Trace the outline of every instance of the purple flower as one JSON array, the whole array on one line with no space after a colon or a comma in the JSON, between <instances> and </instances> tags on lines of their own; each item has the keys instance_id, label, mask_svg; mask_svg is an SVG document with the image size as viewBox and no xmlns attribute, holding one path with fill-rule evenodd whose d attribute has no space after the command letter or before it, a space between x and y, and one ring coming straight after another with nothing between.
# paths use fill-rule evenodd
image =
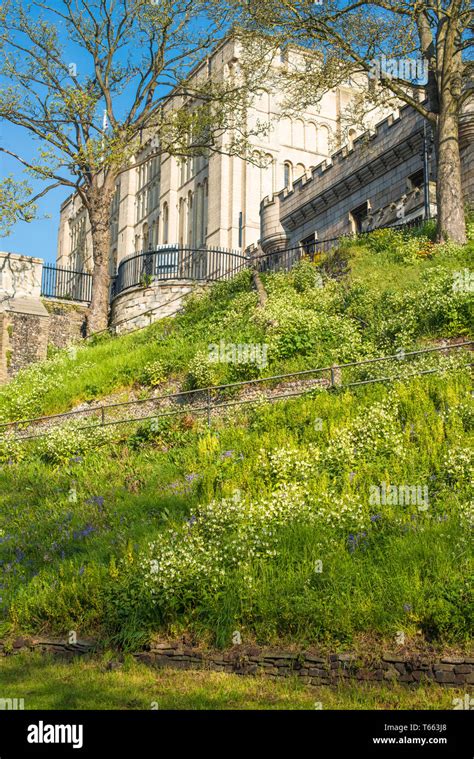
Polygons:
<instances>
[{"instance_id":1,"label":"purple flower","mask_svg":"<svg viewBox=\"0 0 474 759\"><path fill-rule=\"evenodd\" d=\"M192 515L188 521L185 523L190 527L191 527L196 523L197 519L195 515Z\"/></svg>"},{"instance_id":2,"label":"purple flower","mask_svg":"<svg viewBox=\"0 0 474 759\"><path fill-rule=\"evenodd\" d=\"M104 497L100 496L94 496L91 498L86 500L87 505L88 504L96 504L100 508L103 506L104 502Z\"/></svg>"},{"instance_id":3,"label":"purple flower","mask_svg":"<svg viewBox=\"0 0 474 759\"><path fill-rule=\"evenodd\" d=\"M78 569L78 574L81 575L84 573L84 566L81 566L79 570Z\"/></svg>"},{"instance_id":4,"label":"purple flower","mask_svg":"<svg viewBox=\"0 0 474 759\"><path fill-rule=\"evenodd\" d=\"M185 479L190 482L192 482L197 476L198 478L198 474L194 473L190 473L190 474L185 475Z\"/></svg>"},{"instance_id":5,"label":"purple flower","mask_svg":"<svg viewBox=\"0 0 474 759\"><path fill-rule=\"evenodd\" d=\"M371 522L375 522L381 519L381 514L377 514L370 517Z\"/></svg>"},{"instance_id":6,"label":"purple flower","mask_svg":"<svg viewBox=\"0 0 474 759\"><path fill-rule=\"evenodd\" d=\"M234 450L227 450L221 454L221 458L228 458L232 457L235 452Z\"/></svg>"},{"instance_id":7,"label":"purple flower","mask_svg":"<svg viewBox=\"0 0 474 759\"><path fill-rule=\"evenodd\" d=\"M404 608L403 606L404 611L408 613L409 612L412 610L412 606L409 604L404 604Z\"/></svg>"},{"instance_id":8,"label":"purple flower","mask_svg":"<svg viewBox=\"0 0 474 759\"><path fill-rule=\"evenodd\" d=\"M357 547L365 548L364 542L367 535L366 531L355 535L351 533L348 538L348 546L351 553L355 551Z\"/></svg>"},{"instance_id":9,"label":"purple flower","mask_svg":"<svg viewBox=\"0 0 474 759\"><path fill-rule=\"evenodd\" d=\"M82 456L76 456L70 459L70 463L82 463L84 459L83 458Z\"/></svg>"}]
</instances>

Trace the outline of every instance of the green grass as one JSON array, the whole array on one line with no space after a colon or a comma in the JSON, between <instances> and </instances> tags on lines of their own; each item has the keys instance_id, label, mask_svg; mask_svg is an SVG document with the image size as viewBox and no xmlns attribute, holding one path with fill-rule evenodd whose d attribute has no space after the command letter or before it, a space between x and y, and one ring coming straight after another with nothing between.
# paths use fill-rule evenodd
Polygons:
<instances>
[{"instance_id":1,"label":"green grass","mask_svg":"<svg viewBox=\"0 0 474 759\"><path fill-rule=\"evenodd\" d=\"M474 248L473 241L463 248L444 246L431 247L429 258L418 254L426 248L426 238L385 230L343 245L327 256L320 265L325 287L319 287L318 267L304 261L290 273L262 276L270 296L265 309L258 309L248 270L232 280L213 286L207 294L189 299L184 312L175 318L164 319L146 329L119 337L102 336L78 345L76 350L54 351L50 359L23 371L5 388L0 389L0 420L21 419L68 410L77 404L99 399L110 393L121 393L121 399L127 399L131 389L149 381L148 366L157 363L164 378L178 388L197 387L246 379L260 373L253 364L209 363L209 344L220 343L268 344L268 364L259 371L266 376L395 352L401 348L407 351L434 339L467 335L472 328L472 312L469 293L452 291L454 273L468 267ZM335 279L338 260L344 260L348 273L339 280Z\"/></svg>"},{"instance_id":2,"label":"green grass","mask_svg":"<svg viewBox=\"0 0 474 759\"><path fill-rule=\"evenodd\" d=\"M468 536L469 466L461 451L470 447L469 376L461 369L443 377L430 376L387 387L379 385L247 409L215 421L210 432L202 420L187 427L178 419L154 431L147 423L98 449L86 451L75 461L77 437L66 438L57 461L39 445L29 448L28 458L0 469L0 559L3 572L3 629L17 631L93 634L136 649L154 633L176 635L190 631L200 639L225 647L237 628L247 641L326 645L343 649L368 634L391 641L400 629L413 641L421 639L436 645L467 645L473 604L467 583L470 563ZM380 482L429 484L429 509L370 504L370 487ZM148 545L157 539L170 549L172 595L150 596L147 573L154 554ZM210 531L205 511L211 500L216 502L215 532ZM281 504L283 516L275 518L265 504ZM235 491L240 490L242 502L231 508ZM322 518L311 521L311 512L322 507ZM198 570L192 563L197 555L203 562ZM323 561L323 572L315 572L317 561ZM197 522L192 528L186 523L197 514ZM271 538L270 554L262 543ZM321 431L313 421L323 419Z\"/></svg>"},{"instance_id":3,"label":"green grass","mask_svg":"<svg viewBox=\"0 0 474 759\"><path fill-rule=\"evenodd\" d=\"M40 440L22 444L0 438L0 635L39 633L94 635L108 644L134 651L155 635L174 637L190 634L201 642L225 648L239 629L244 641L343 650L367 641L390 647L402 631L409 646L468 649L473 621L469 530L472 525L472 413L467 351L455 358L433 355L417 362L416 369L436 367L439 374L416 377L396 359L383 367L383 376L403 376L393 383L362 386L351 390L313 391L299 399L237 407L213 419L212 428L191 414L83 433L67 424ZM205 353L209 342L268 342L270 359L265 375L419 346L439 338L468 336L472 318L468 293L453 290L453 273L467 265L470 248L443 246L430 250L431 259L419 255L428 245L427 239L384 232L341 247L321 262L320 272L305 260L290 273L265 276L269 299L264 309L257 308L248 272L190 301L182 315L125 337L102 339L27 370L0 392L0 415L9 418L62 409L109 392L140 386L145 376L166 377L185 387L255 376L255 367L208 362ZM372 500L380 485L427 489L430 501L402 504ZM381 370L371 364L350 370L343 380L366 380ZM318 286L321 271L326 284Z\"/></svg>"},{"instance_id":4,"label":"green grass","mask_svg":"<svg viewBox=\"0 0 474 759\"><path fill-rule=\"evenodd\" d=\"M152 670L127 658L121 669L107 670L108 658L79 660L69 663L61 663L45 656L28 654L9 657L0 661L3 698L24 698L24 710L128 710L132 709L189 710L254 710L373 709L436 710L453 708L453 699L465 697L462 689L448 689L433 685L419 685L415 688L394 685L345 683L339 687L307 687L291 677L279 683L258 677L199 671Z\"/></svg>"}]
</instances>

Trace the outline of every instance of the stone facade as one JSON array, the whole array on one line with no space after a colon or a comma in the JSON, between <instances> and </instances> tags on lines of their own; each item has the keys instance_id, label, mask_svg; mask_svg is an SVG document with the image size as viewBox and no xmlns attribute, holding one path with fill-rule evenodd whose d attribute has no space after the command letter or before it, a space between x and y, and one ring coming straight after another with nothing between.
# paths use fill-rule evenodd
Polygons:
<instances>
[{"instance_id":1,"label":"stone facade","mask_svg":"<svg viewBox=\"0 0 474 759\"><path fill-rule=\"evenodd\" d=\"M320 162L343 141L341 119L358 87L353 81L325 94L318 105L293 118L282 116L283 92L278 92L274 86L255 96L247 114L248 130L254 128L257 122L269 125L268 134L251 138L255 149L265 158L263 164L226 154L227 135L221 136L222 151L184 161L157 152L154 135L148 135L135 159L141 166L122 173L117 182L116 193L111 210L111 275L124 258L136 252L174 243L193 248L211 248L244 249L258 240L260 233L259 208L262 198L275 192ZM78 197L74 194L62 206L58 238L57 265L70 269L92 271L90 226ZM222 81L236 76L242 51L237 40L228 39L217 47L194 71L192 80L210 77ZM285 58L277 55L271 64L275 67L303 65L300 51L289 49ZM170 107L181 107L181 101L172 100Z\"/></svg>"},{"instance_id":2,"label":"stone facade","mask_svg":"<svg viewBox=\"0 0 474 759\"><path fill-rule=\"evenodd\" d=\"M11 308L0 313L0 384L7 382L21 369L32 363L45 359L50 345L61 349L85 336L86 307L78 304L47 301L44 299L39 302L39 308L35 311L13 301L16 308Z\"/></svg>"},{"instance_id":3,"label":"stone facade","mask_svg":"<svg viewBox=\"0 0 474 759\"><path fill-rule=\"evenodd\" d=\"M405 106L376 125L375 129L357 137L295 182L275 195L264 199L261 205L261 233L260 244L263 250L269 253L286 248L302 246L310 251L312 242L329 239L373 228L408 222L424 216L424 194L423 149L425 137L424 119L411 107ZM466 113L460 130L463 185L467 204L474 201L474 138L472 124L473 114ZM429 185L430 215L436 215L434 162L431 160Z\"/></svg>"},{"instance_id":4,"label":"stone facade","mask_svg":"<svg viewBox=\"0 0 474 759\"><path fill-rule=\"evenodd\" d=\"M268 649L241 645L225 651L205 651L178 643L153 643L149 649L135 654L135 660L156 668L166 667L184 670L195 670L202 669L244 675L262 675L273 679L282 677L295 676L305 685L336 685L342 681L372 681L411 684L431 682L446 686L471 688L474 683L474 657L463 654L459 655L407 654L386 653L368 660L354 653L324 654L306 651L286 651L282 649ZM96 652L99 648L94 641L86 640L72 644L62 640L18 638L10 644L0 643L0 657L27 651L38 651L68 659Z\"/></svg>"},{"instance_id":5,"label":"stone facade","mask_svg":"<svg viewBox=\"0 0 474 759\"><path fill-rule=\"evenodd\" d=\"M49 301L40 297L41 289L41 275L43 263L41 259L7 253L0 253L0 384L6 383L10 379L21 369L32 363L46 358L49 344L61 348L85 335L85 322L86 306L69 302Z\"/></svg>"},{"instance_id":6,"label":"stone facade","mask_svg":"<svg viewBox=\"0 0 474 759\"><path fill-rule=\"evenodd\" d=\"M49 317L48 322L48 344L55 346L57 348L63 348L85 337L86 333L86 322L87 306L82 304L43 298L42 301L45 307Z\"/></svg>"},{"instance_id":7,"label":"stone facade","mask_svg":"<svg viewBox=\"0 0 474 759\"><path fill-rule=\"evenodd\" d=\"M176 314L182 306L183 300L187 295L206 286L184 281L168 281L160 283L156 282L147 287L140 286L128 289L116 297L112 304L111 325L117 335L128 331L147 326L160 318Z\"/></svg>"}]
</instances>

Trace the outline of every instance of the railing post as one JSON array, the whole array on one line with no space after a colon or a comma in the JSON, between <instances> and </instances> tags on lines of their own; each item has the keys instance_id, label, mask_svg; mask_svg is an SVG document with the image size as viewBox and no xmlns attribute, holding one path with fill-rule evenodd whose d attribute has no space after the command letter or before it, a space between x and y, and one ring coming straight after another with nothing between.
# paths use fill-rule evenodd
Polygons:
<instances>
[{"instance_id":1,"label":"railing post","mask_svg":"<svg viewBox=\"0 0 474 759\"><path fill-rule=\"evenodd\" d=\"M207 420L208 426L210 429L211 425L211 392L209 388L208 387L207 394Z\"/></svg>"}]
</instances>

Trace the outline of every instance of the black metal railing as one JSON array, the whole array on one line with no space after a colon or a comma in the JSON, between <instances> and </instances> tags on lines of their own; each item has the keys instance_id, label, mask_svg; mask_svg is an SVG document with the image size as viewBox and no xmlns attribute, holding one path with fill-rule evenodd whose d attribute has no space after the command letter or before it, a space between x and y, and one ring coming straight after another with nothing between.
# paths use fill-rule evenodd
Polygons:
<instances>
[{"instance_id":1,"label":"black metal railing","mask_svg":"<svg viewBox=\"0 0 474 759\"><path fill-rule=\"evenodd\" d=\"M261 403L263 398L270 402L302 396L323 390L351 388L364 385L380 383L393 383L411 378L471 367L472 362L446 364L435 361L423 363L424 358L449 355L452 351L472 350L473 341L432 347L402 353L379 356L348 363L307 369L285 374L274 375L173 393L73 410L51 415L0 422L0 440L5 434L13 433L18 442L47 435L51 430L66 421L73 420L91 422L77 429L93 430L100 426L130 424L150 419L193 413L205 413L210 426L212 412L254 403ZM375 369L382 365L381 374ZM257 391L253 396L251 390Z\"/></svg>"},{"instance_id":2,"label":"black metal railing","mask_svg":"<svg viewBox=\"0 0 474 759\"><path fill-rule=\"evenodd\" d=\"M155 249L138 253L121 261L118 268L117 275L113 281L111 295L115 297L128 288L140 286L145 287L156 281L182 280L201 281L215 281L230 278L243 269L248 265L248 258L238 251L222 249L206 248L197 249L182 247L178 245L169 245Z\"/></svg>"},{"instance_id":3,"label":"black metal railing","mask_svg":"<svg viewBox=\"0 0 474 759\"><path fill-rule=\"evenodd\" d=\"M241 251L221 248L193 248L183 247L178 244L163 245L156 249L140 252L123 259L118 266L117 274L111 278L110 295L111 300L125 290L139 286L145 287L157 281L182 280L208 282L214 282L229 279L247 267L255 267L261 272L288 271L304 257L308 258L314 262L318 262L322 254L339 245L343 239L362 237L370 231L352 235L348 234L337 237L303 243L290 248L282 249L266 253L244 255ZM46 297L68 299L86 303L90 303L92 295L92 274L46 265L43 268L41 294ZM372 230L390 228L402 230L421 226L425 220L420 217L409 221L386 227L377 227Z\"/></svg>"},{"instance_id":4,"label":"black metal railing","mask_svg":"<svg viewBox=\"0 0 474 759\"><path fill-rule=\"evenodd\" d=\"M45 297L72 300L86 303L90 303L92 296L92 275L88 273L76 271L44 264L42 271L41 295Z\"/></svg>"},{"instance_id":5,"label":"black metal railing","mask_svg":"<svg viewBox=\"0 0 474 759\"><path fill-rule=\"evenodd\" d=\"M407 221L401 221L397 224L374 227L362 232L346 233L337 237L305 242L295 246L265 253L255 254L252 259L253 264L261 272L288 271L303 258L307 258L312 261L317 263L323 254L340 245L343 240L351 240L362 239L373 232L383 229L392 229L396 232L421 228L427 220L420 216Z\"/></svg>"},{"instance_id":6,"label":"black metal railing","mask_svg":"<svg viewBox=\"0 0 474 759\"><path fill-rule=\"evenodd\" d=\"M296 246L267 253L260 254L253 257L253 263L260 272L288 271L299 262L302 258L306 258L314 262L318 262L322 254L327 252L340 243L341 237L322 240L316 240L308 244Z\"/></svg>"}]
</instances>

